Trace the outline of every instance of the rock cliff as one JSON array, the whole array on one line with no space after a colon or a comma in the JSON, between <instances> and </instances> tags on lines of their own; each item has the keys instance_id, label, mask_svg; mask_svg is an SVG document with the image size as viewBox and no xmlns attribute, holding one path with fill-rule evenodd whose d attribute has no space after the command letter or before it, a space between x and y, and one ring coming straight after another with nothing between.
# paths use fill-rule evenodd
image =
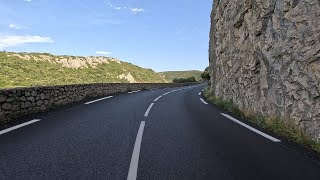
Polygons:
<instances>
[{"instance_id":1,"label":"rock cliff","mask_svg":"<svg viewBox=\"0 0 320 180\"><path fill-rule=\"evenodd\" d=\"M297 125L316 140L320 141L320 0L215 0L211 16L210 48L209 49L211 76L211 90L216 96L232 100L243 110L261 114L272 117L277 116Z\"/></svg>"}]
</instances>

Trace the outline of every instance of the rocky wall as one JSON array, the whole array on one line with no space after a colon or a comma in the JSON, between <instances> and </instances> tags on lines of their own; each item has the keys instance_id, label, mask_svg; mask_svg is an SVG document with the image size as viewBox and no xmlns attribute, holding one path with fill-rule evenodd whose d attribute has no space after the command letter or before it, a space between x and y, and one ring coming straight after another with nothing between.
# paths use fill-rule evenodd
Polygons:
<instances>
[{"instance_id":1,"label":"rocky wall","mask_svg":"<svg viewBox=\"0 0 320 180\"><path fill-rule=\"evenodd\" d=\"M87 98L94 97L108 96L112 94L130 91L149 89L160 88L164 88L177 87L190 85L195 83L176 84L162 83L109 83L107 84L91 84L73 85L51 86L38 87L22 88L4 89L0 89L0 124L5 123L20 117L24 115L45 111L49 109L75 102L81 101Z\"/></svg>"},{"instance_id":2,"label":"rocky wall","mask_svg":"<svg viewBox=\"0 0 320 180\"><path fill-rule=\"evenodd\" d=\"M211 89L215 96L234 101L242 109L271 117L277 116L300 127L316 140L320 141L320 0L215 0L211 16L210 46L209 50L211 75Z\"/></svg>"}]
</instances>

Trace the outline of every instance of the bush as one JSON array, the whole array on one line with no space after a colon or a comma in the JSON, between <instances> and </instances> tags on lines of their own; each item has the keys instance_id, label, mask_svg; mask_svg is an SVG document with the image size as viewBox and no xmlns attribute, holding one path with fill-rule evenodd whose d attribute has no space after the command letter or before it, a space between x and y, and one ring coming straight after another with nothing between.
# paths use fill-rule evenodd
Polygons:
<instances>
[{"instance_id":1,"label":"bush","mask_svg":"<svg viewBox=\"0 0 320 180\"><path fill-rule=\"evenodd\" d=\"M175 78L173 79L173 83L184 83L193 82L197 82L195 77L193 76L194 77L182 78Z\"/></svg>"},{"instance_id":2,"label":"bush","mask_svg":"<svg viewBox=\"0 0 320 180\"><path fill-rule=\"evenodd\" d=\"M204 80L209 80L210 78L209 72L208 71L204 71L201 75L201 78Z\"/></svg>"},{"instance_id":3,"label":"bush","mask_svg":"<svg viewBox=\"0 0 320 180\"><path fill-rule=\"evenodd\" d=\"M210 78L209 67L207 67L201 75L202 80L210 80Z\"/></svg>"}]
</instances>

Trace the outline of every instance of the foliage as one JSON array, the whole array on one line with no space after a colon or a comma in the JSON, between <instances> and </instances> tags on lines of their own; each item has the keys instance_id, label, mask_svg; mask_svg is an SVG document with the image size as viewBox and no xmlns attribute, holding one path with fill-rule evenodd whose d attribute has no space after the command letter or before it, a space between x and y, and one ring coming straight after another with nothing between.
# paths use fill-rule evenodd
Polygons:
<instances>
[{"instance_id":1,"label":"foliage","mask_svg":"<svg viewBox=\"0 0 320 180\"><path fill-rule=\"evenodd\" d=\"M208 71L204 71L201 75L201 78L204 80L209 80L210 78L209 72Z\"/></svg>"},{"instance_id":2,"label":"foliage","mask_svg":"<svg viewBox=\"0 0 320 180\"><path fill-rule=\"evenodd\" d=\"M236 115L236 116L244 118L256 124L261 127L270 131L274 132L274 133L286 138L291 141L305 146L312 149L317 152L320 153L320 143L317 142L313 140L303 131L293 124L289 123L288 122L276 117L266 117L262 115L243 111L238 108L232 101L224 100L221 98L216 97L211 95L209 89L205 89L204 93L203 93L206 98L211 102L224 109Z\"/></svg>"},{"instance_id":3,"label":"foliage","mask_svg":"<svg viewBox=\"0 0 320 180\"><path fill-rule=\"evenodd\" d=\"M64 67L60 64L44 61L35 61L34 59L24 60L14 56L9 56L4 52L0 52L0 88L5 88L29 86L57 85L66 84L100 83L128 82L127 80L118 78L118 75L130 73L137 82L165 82L165 80L152 70L139 67L129 63L123 62L120 64L116 62L103 63L99 64L95 67L81 68L77 69ZM40 53L29 53L29 55L38 56Z\"/></svg>"},{"instance_id":4,"label":"foliage","mask_svg":"<svg viewBox=\"0 0 320 180\"><path fill-rule=\"evenodd\" d=\"M190 70L192 71L172 71L160 72L159 74L163 75L168 82L173 82L174 79L183 78L195 77L197 81L201 80L201 73L203 72L195 70Z\"/></svg>"},{"instance_id":5,"label":"foliage","mask_svg":"<svg viewBox=\"0 0 320 180\"><path fill-rule=\"evenodd\" d=\"M177 78L173 79L173 83L184 83L193 82L197 82L197 81L195 77L189 77L187 78Z\"/></svg>"},{"instance_id":6,"label":"foliage","mask_svg":"<svg viewBox=\"0 0 320 180\"><path fill-rule=\"evenodd\" d=\"M206 67L204 71L201 75L202 80L210 80L210 78L209 67Z\"/></svg>"}]
</instances>

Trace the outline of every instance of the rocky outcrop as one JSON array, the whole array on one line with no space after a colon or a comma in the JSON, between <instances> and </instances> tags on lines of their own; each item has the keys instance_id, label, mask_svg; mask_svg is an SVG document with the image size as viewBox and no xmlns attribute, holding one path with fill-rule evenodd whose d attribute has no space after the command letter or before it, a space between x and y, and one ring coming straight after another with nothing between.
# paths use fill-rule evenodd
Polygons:
<instances>
[{"instance_id":1,"label":"rocky outcrop","mask_svg":"<svg viewBox=\"0 0 320 180\"><path fill-rule=\"evenodd\" d=\"M81 101L87 98L92 97L106 96L111 94L137 90L147 89L162 88L166 88L186 86L196 84L194 83L183 83L179 84L159 83L104 83L100 84L86 84L72 85L50 86L37 87L4 89L0 89L0 124L6 123L22 116L43 111L60 106L75 102Z\"/></svg>"},{"instance_id":2,"label":"rocky outcrop","mask_svg":"<svg viewBox=\"0 0 320 180\"><path fill-rule=\"evenodd\" d=\"M49 54L29 53L20 53L6 52L7 56L10 57L16 57L22 60L28 60L43 61L52 63L57 64L61 64L63 68L64 67L76 69L81 68L86 68L90 67L95 68L97 65L105 63L105 64L109 64L109 62L115 62L121 64L121 61L117 59L109 57L99 56L98 57L94 56L85 57L79 56L56 56Z\"/></svg>"},{"instance_id":3,"label":"rocky outcrop","mask_svg":"<svg viewBox=\"0 0 320 180\"><path fill-rule=\"evenodd\" d=\"M127 80L128 82L132 83L136 83L135 79L133 77L130 72L126 74L122 74L118 76L118 78Z\"/></svg>"},{"instance_id":4,"label":"rocky outcrop","mask_svg":"<svg viewBox=\"0 0 320 180\"><path fill-rule=\"evenodd\" d=\"M231 99L242 109L269 116L277 116L297 125L316 140L320 141L320 0L221 0L214 2L211 18L210 47L209 52L210 56L211 82L211 89L214 94L225 99Z\"/></svg>"}]
</instances>

